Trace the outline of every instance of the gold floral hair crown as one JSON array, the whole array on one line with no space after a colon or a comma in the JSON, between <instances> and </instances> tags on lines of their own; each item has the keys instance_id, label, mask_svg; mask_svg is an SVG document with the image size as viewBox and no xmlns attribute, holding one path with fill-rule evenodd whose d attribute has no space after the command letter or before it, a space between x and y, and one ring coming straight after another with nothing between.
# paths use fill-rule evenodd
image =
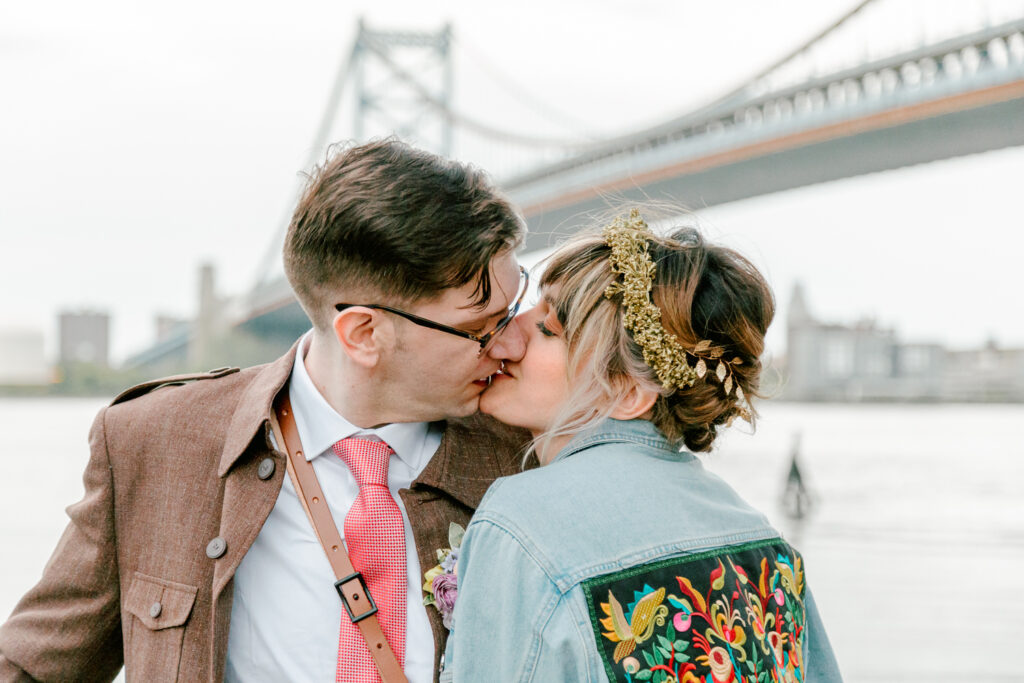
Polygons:
<instances>
[{"instance_id":1,"label":"gold floral hair crown","mask_svg":"<svg viewBox=\"0 0 1024 683\"><path fill-rule=\"evenodd\" d=\"M613 273L623 277L607 287L603 295L610 299L621 292L624 309L623 314L624 327L632 332L634 341L640 346L645 363L654 370L664 389L688 388L707 376L709 369L714 366L713 375L722 383L726 396L734 395L739 403L745 400L742 389L733 377L733 367L742 364L742 359L735 357L730 360L723 360L724 347L715 345L709 340L702 340L692 349L686 350L675 335L665 329L661 322L661 312L651 299L656 267L649 253L649 238L654 236L637 209L632 209L627 219L621 216L603 229L603 238L612 251L610 261ZM748 420L749 412L741 405L740 416ZM695 360L692 366L688 357Z\"/></svg>"}]
</instances>

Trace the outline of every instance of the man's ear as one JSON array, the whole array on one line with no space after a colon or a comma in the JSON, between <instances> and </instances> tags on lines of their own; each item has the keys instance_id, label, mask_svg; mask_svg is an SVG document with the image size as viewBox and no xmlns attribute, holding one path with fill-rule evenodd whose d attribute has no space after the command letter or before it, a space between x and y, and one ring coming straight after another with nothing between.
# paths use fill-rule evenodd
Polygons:
<instances>
[{"instance_id":1,"label":"man's ear","mask_svg":"<svg viewBox=\"0 0 1024 683\"><path fill-rule=\"evenodd\" d=\"M356 363L370 369L379 362L381 354L389 344L393 344L394 328L388 319L378 310L362 307L351 307L337 313L333 321L334 333L343 351Z\"/></svg>"},{"instance_id":2,"label":"man's ear","mask_svg":"<svg viewBox=\"0 0 1024 683\"><path fill-rule=\"evenodd\" d=\"M658 392L640 387L634 383L627 394L617 404L610 417L621 420L628 420L645 416L653 407L659 396Z\"/></svg>"}]
</instances>

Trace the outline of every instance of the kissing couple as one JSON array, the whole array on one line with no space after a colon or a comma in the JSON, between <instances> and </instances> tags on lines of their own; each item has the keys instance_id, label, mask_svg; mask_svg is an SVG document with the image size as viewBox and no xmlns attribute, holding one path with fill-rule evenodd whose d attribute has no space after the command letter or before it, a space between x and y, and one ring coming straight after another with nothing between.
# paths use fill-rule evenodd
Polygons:
<instances>
[{"instance_id":1,"label":"kissing couple","mask_svg":"<svg viewBox=\"0 0 1024 683\"><path fill-rule=\"evenodd\" d=\"M284 271L312 326L283 357L267 365L166 378L130 388L100 412L92 426L84 498L67 509L71 520L39 582L0 628L0 681L112 680L123 666L129 681L498 681L646 681L684 683L841 680L799 553L728 485L704 469L699 457L735 419L755 422L765 334L774 314L774 295L748 259L689 228L653 232L640 207L579 231L547 258L533 288L516 255L525 235L525 221L482 171L388 139L337 150L313 173L291 220L283 252Z\"/></svg>"}]
</instances>

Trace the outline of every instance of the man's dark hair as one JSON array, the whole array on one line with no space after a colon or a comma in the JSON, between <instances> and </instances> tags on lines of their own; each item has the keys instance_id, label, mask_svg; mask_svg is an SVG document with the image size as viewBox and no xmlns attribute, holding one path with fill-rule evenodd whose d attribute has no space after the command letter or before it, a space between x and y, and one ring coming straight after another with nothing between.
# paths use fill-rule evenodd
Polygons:
<instances>
[{"instance_id":1,"label":"man's dark hair","mask_svg":"<svg viewBox=\"0 0 1024 683\"><path fill-rule=\"evenodd\" d=\"M489 263L496 254L520 244L526 228L522 218L481 169L444 159L393 138L335 150L312 175L291 220L284 245L284 270L302 306L318 329L327 328L338 292L351 287L375 290L382 300L371 303L404 303L437 296L444 290L477 280L476 301L483 307L491 297Z\"/></svg>"}]
</instances>

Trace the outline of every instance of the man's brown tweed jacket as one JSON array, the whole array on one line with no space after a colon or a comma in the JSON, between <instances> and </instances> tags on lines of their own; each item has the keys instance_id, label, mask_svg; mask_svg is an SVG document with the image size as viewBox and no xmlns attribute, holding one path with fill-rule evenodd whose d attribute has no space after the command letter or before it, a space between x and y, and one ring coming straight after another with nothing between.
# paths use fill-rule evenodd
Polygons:
<instances>
[{"instance_id":1,"label":"man's brown tweed jacket","mask_svg":"<svg viewBox=\"0 0 1024 683\"><path fill-rule=\"evenodd\" d=\"M129 681L217 681L223 678L231 608L233 574L273 508L285 474L284 454L273 448L268 421L274 398L288 382L296 347L273 363L237 371L216 371L183 385L143 386L99 412L90 434L91 457L84 475L85 497L67 510L71 519L39 583L22 599L0 631L0 682L27 681L110 680L124 664ZM490 483L497 477L517 473L526 433L502 426L487 417L448 420L439 449L416 481L401 494L410 518L421 565L425 570L436 564L435 549L446 547L449 523L466 524ZM448 634L434 608L427 608L434 633L437 661Z\"/></svg>"}]
</instances>

